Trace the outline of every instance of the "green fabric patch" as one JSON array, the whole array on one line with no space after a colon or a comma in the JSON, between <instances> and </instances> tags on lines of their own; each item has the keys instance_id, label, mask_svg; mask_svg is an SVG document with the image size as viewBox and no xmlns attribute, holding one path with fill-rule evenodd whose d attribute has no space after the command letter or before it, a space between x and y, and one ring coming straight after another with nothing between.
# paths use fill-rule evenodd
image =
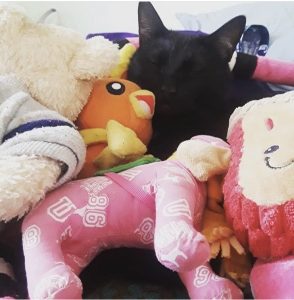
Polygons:
<instances>
[{"instance_id":1,"label":"green fabric patch","mask_svg":"<svg viewBox=\"0 0 294 300\"><path fill-rule=\"evenodd\" d=\"M107 169L100 170L95 173L95 176L101 176L105 175L105 173L113 172L114 173L118 173L131 168L142 165L160 161L160 159L154 157L153 155L149 154L148 155L144 155L144 156L132 162L127 163L123 164Z\"/></svg>"}]
</instances>

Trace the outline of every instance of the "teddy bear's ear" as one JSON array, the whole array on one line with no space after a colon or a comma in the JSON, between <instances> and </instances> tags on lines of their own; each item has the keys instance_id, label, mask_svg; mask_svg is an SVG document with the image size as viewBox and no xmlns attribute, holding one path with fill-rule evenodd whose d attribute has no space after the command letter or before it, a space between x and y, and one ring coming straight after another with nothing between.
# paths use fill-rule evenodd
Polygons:
<instances>
[{"instance_id":1,"label":"teddy bear's ear","mask_svg":"<svg viewBox=\"0 0 294 300\"><path fill-rule=\"evenodd\" d=\"M100 79L109 75L114 68L118 64L119 60L119 54L118 45L115 44L101 36L97 36L85 41L83 45L78 49L71 62L70 67L74 74L77 79L85 80Z\"/></svg>"},{"instance_id":2,"label":"teddy bear's ear","mask_svg":"<svg viewBox=\"0 0 294 300\"><path fill-rule=\"evenodd\" d=\"M204 139L198 138L182 142L179 146L175 154L175 158L185 165L199 181L207 181L210 177L218 174L222 174L226 172L228 168L231 155L231 151L229 147L225 142L219 144L219 139L215 139L215 141L209 141Z\"/></svg>"},{"instance_id":3,"label":"teddy bear's ear","mask_svg":"<svg viewBox=\"0 0 294 300\"><path fill-rule=\"evenodd\" d=\"M7 34L14 35L15 33L19 34L20 28L26 23L31 21L28 18L25 14L25 10L21 6L13 5L0 5L0 33L1 35L6 33Z\"/></svg>"}]
</instances>

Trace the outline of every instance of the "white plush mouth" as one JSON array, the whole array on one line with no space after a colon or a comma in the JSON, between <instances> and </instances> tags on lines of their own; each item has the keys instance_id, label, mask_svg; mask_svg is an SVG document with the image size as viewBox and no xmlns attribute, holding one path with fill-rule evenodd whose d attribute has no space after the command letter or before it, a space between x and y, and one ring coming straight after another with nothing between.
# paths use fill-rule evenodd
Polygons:
<instances>
[{"instance_id":1,"label":"white plush mouth","mask_svg":"<svg viewBox=\"0 0 294 300\"><path fill-rule=\"evenodd\" d=\"M270 162L270 157L265 157L265 160L266 166L272 169L282 169L288 167L294 163L294 160L292 160L288 162L281 166L273 166Z\"/></svg>"},{"instance_id":2,"label":"white plush mouth","mask_svg":"<svg viewBox=\"0 0 294 300\"><path fill-rule=\"evenodd\" d=\"M139 100L138 102L142 109L145 113L146 115L150 115L152 114L151 107L143 100Z\"/></svg>"}]
</instances>

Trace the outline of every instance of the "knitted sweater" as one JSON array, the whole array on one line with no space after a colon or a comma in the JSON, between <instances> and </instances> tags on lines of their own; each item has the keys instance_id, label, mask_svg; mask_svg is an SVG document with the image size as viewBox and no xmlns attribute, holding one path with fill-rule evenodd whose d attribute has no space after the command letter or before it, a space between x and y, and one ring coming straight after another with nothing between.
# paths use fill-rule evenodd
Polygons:
<instances>
[{"instance_id":1,"label":"knitted sweater","mask_svg":"<svg viewBox=\"0 0 294 300\"><path fill-rule=\"evenodd\" d=\"M14 75L9 75L5 76L0 76L0 155L27 155L40 156L50 158L56 161L60 164L62 172L54 188L69 180L79 173L85 158L85 145L79 133L75 128L74 124L58 113L47 108L39 103L30 96L20 81L18 81Z\"/></svg>"}]
</instances>

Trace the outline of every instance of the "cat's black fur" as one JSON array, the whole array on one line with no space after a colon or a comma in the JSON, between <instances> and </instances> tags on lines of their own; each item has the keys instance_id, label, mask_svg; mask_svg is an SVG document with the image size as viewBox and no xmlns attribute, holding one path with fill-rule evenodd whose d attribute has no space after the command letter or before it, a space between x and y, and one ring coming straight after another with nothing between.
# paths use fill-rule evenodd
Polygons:
<instances>
[{"instance_id":1,"label":"cat's black fur","mask_svg":"<svg viewBox=\"0 0 294 300\"><path fill-rule=\"evenodd\" d=\"M244 30L246 21L245 16L238 16L227 23L210 35L197 37L166 29L151 3L147 2L140 2L138 10L139 28L139 38L140 46L131 60L128 71L128 79L135 82L143 88L151 90L156 95L156 108L153 123L154 133L149 148L149 152L160 158L164 159L174 151L180 142L197 134L209 134L225 138L229 116L237 104L229 102L227 95L230 90L231 74L228 64Z\"/></svg>"}]
</instances>

